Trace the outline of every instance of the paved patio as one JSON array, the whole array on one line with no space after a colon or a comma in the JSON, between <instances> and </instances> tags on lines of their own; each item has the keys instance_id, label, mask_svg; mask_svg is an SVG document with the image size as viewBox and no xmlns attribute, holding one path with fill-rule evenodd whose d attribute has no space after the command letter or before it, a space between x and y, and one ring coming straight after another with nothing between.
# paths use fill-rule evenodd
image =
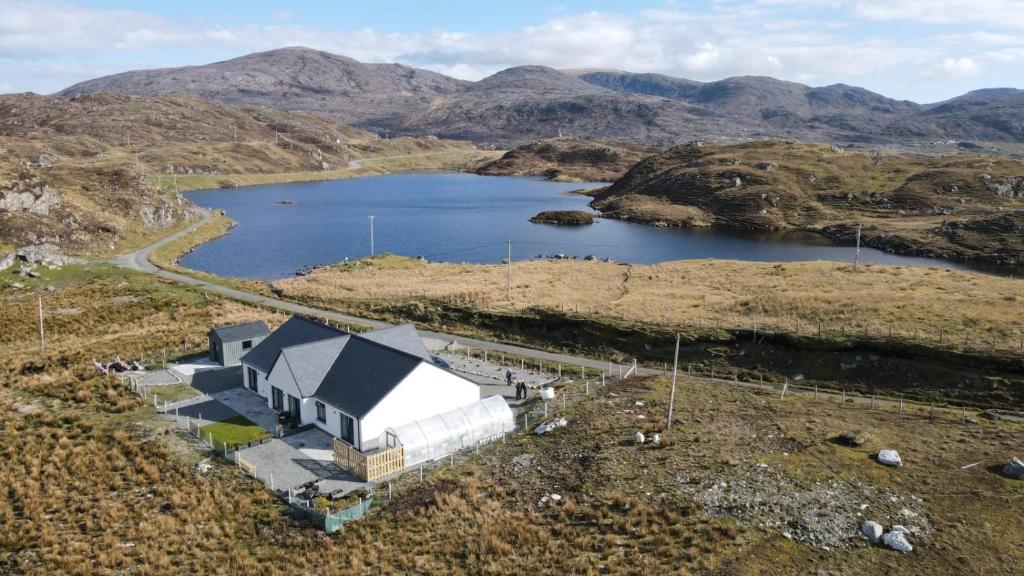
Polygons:
<instances>
[{"instance_id":1,"label":"paved patio","mask_svg":"<svg viewBox=\"0 0 1024 576\"><path fill-rule=\"evenodd\" d=\"M280 439L274 438L265 443L238 451L238 455L255 467L257 478L276 489L286 491L310 482L316 482L322 492L330 493L337 491L349 492L368 485L351 473L337 466L333 461L333 452L322 447L330 445L331 437L319 429L311 429Z\"/></svg>"}]
</instances>

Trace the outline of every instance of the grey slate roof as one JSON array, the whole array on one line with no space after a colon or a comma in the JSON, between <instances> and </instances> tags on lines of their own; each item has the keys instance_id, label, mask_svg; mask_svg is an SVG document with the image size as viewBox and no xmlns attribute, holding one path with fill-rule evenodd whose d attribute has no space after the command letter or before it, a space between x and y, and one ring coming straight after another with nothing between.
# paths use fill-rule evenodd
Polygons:
<instances>
[{"instance_id":1,"label":"grey slate roof","mask_svg":"<svg viewBox=\"0 0 1024 576\"><path fill-rule=\"evenodd\" d=\"M251 322L227 326L216 327L209 332L222 342L233 342L267 335L269 332L267 325L262 321L255 321Z\"/></svg>"},{"instance_id":2,"label":"grey slate roof","mask_svg":"<svg viewBox=\"0 0 1024 576\"><path fill-rule=\"evenodd\" d=\"M361 337L394 349L408 353L428 361L432 358L416 328L411 323L360 334Z\"/></svg>"},{"instance_id":3,"label":"grey slate roof","mask_svg":"<svg viewBox=\"0 0 1024 576\"><path fill-rule=\"evenodd\" d=\"M241 358L242 362L256 368L265 374L269 373L282 349L294 346L345 336L345 332L335 329L324 324L296 316L293 316Z\"/></svg>"},{"instance_id":4,"label":"grey slate roof","mask_svg":"<svg viewBox=\"0 0 1024 576\"><path fill-rule=\"evenodd\" d=\"M314 397L339 409L358 419L363 417L416 368L425 360L416 355L392 348L358 335L353 335L344 346L317 389Z\"/></svg>"},{"instance_id":5,"label":"grey slate roof","mask_svg":"<svg viewBox=\"0 0 1024 576\"><path fill-rule=\"evenodd\" d=\"M349 340L350 336L341 336L324 340L285 348L281 350L281 357L287 364L303 397L313 396L322 381Z\"/></svg>"}]
</instances>

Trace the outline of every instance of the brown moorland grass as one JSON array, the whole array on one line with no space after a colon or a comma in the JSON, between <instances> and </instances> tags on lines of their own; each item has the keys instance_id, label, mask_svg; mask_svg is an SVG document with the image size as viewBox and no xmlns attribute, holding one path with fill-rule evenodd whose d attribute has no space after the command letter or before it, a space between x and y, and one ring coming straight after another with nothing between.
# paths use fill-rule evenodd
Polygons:
<instances>
[{"instance_id":1,"label":"brown moorland grass","mask_svg":"<svg viewBox=\"0 0 1024 576\"><path fill-rule=\"evenodd\" d=\"M199 349L210 324L261 318L276 324L282 317L104 265L66 269L46 296L48 347L44 355L37 350L34 299L15 295L0 306L0 490L0 574L240 574L349 573L353 574L464 573L482 574L791 573L1004 573L1024 560L1019 509L1024 487L990 472L1021 447L1021 426L987 421L967 426L945 419L907 418L795 397L785 399L683 380L672 431L660 430L668 393L664 379L625 382L568 410L569 426L548 437L517 436L432 473L421 486L415 473L399 479L394 501L384 501L369 516L331 537L288 515L281 501L230 465L217 465L207 476L195 473L192 466L204 455L188 437L171 431L139 398L91 369L91 358L130 354L135 347ZM905 504L923 513L929 536L912 538L917 550L907 557L852 539L850 547L830 552L782 537L778 531L727 515L709 515L682 487L722 480L761 461L779 473L783 486L803 490L816 481L837 478L920 496L924 502L881 503L865 512L887 525ZM828 440L843 431L868 428L877 442L856 450L835 445ZM898 470L882 468L868 458L882 444L899 449L908 465ZM667 448L641 450L627 441L637 429L664 434ZM538 506L542 494L562 494L561 506ZM837 520L854 529L858 517L852 513ZM958 467L981 460L983 464L964 471Z\"/></svg>"},{"instance_id":2,"label":"brown moorland grass","mask_svg":"<svg viewBox=\"0 0 1024 576\"><path fill-rule=\"evenodd\" d=\"M847 264L830 262L771 264L713 260L691 260L649 265L633 265L587 261L520 261L512 264L512 306L575 310L599 319L625 319L665 325L680 325L763 326L814 333L821 322L825 335L838 333L842 326L851 332L887 335L890 327L898 334L937 340L942 333L947 341L969 334L973 340L998 341L1004 347L1016 347L1024 336L1023 294L1021 280L928 267L861 266L857 271ZM498 265L427 263L394 256L386 256L320 269L308 276L274 282L283 295L339 309L352 308L387 301L426 299L453 300L486 310L510 310L506 294L506 266Z\"/></svg>"}]
</instances>

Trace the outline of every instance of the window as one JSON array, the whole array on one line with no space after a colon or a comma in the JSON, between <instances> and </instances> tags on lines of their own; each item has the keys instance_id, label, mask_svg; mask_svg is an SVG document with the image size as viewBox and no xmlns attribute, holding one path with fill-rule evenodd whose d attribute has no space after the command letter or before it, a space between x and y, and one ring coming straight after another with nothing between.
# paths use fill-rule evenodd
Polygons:
<instances>
[{"instance_id":1,"label":"window","mask_svg":"<svg viewBox=\"0 0 1024 576\"><path fill-rule=\"evenodd\" d=\"M354 445L354 420L349 416L345 414L340 414L341 432L341 439L351 445Z\"/></svg>"},{"instance_id":2,"label":"window","mask_svg":"<svg viewBox=\"0 0 1024 576\"><path fill-rule=\"evenodd\" d=\"M288 412L292 417L297 418L300 416L300 407L299 400L293 396L288 395Z\"/></svg>"},{"instance_id":3,"label":"window","mask_svg":"<svg viewBox=\"0 0 1024 576\"><path fill-rule=\"evenodd\" d=\"M272 408L276 411L283 411L283 392L276 387L272 387Z\"/></svg>"},{"instance_id":4,"label":"window","mask_svg":"<svg viewBox=\"0 0 1024 576\"><path fill-rule=\"evenodd\" d=\"M386 447L390 449L390 448L394 448L398 446L398 440L395 434L390 431L386 433Z\"/></svg>"},{"instance_id":5,"label":"window","mask_svg":"<svg viewBox=\"0 0 1024 576\"><path fill-rule=\"evenodd\" d=\"M316 415L317 421L322 423L326 423L326 409L325 405L321 402L317 401L316 404Z\"/></svg>"},{"instance_id":6,"label":"window","mask_svg":"<svg viewBox=\"0 0 1024 576\"><path fill-rule=\"evenodd\" d=\"M253 391L257 391L258 387L258 373L255 368L249 366L247 370L248 374L248 385L249 389Z\"/></svg>"},{"instance_id":7,"label":"window","mask_svg":"<svg viewBox=\"0 0 1024 576\"><path fill-rule=\"evenodd\" d=\"M252 340L246 340L242 342L242 349L244 350L248 350L252 348Z\"/></svg>"}]
</instances>

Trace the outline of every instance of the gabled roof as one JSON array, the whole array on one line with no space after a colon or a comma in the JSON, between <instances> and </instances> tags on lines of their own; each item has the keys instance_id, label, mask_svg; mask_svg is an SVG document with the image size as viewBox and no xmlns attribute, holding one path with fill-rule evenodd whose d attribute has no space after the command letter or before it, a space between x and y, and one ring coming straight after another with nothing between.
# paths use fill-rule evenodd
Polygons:
<instances>
[{"instance_id":1,"label":"gabled roof","mask_svg":"<svg viewBox=\"0 0 1024 576\"><path fill-rule=\"evenodd\" d=\"M374 342L360 335L351 335L315 392L313 397L333 406L358 419L363 417L425 360L421 357Z\"/></svg>"},{"instance_id":2,"label":"gabled roof","mask_svg":"<svg viewBox=\"0 0 1024 576\"><path fill-rule=\"evenodd\" d=\"M241 324L217 327L213 328L210 333L222 342L232 342L264 336L270 332L267 326L263 321L254 321Z\"/></svg>"},{"instance_id":3,"label":"gabled roof","mask_svg":"<svg viewBox=\"0 0 1024 576\"><path fill-rule=\"evenodd\" d=\"M346 333L321 323L296 316L293 316L241 358L241 362L254 367L266 374L270 372L282 350L289 347L345 336Z\"/></svg>"},{"instance_id":4,"label":"gabled roof","mask_svg":"<svg viewBox=\"0 0 1024 576\"><path fill-rule=\"evenodd\" d=\"M348 342L350 337L346 335L315 342L288 347L281 350L279 362L283 359L291 372L302 397L312 397L343 349Z\"/></svg>"},{"instance_id":5,"label":"gabled roof","mask_svg":"<svg viewBox=\"0 0 1024 576\"><path fill-rule=\"evenodd\" d=\"M433 360L429 351L428 351L414 325L410 323L360 334L358 336L382 345L414 355L428 361Z\"/></svg>"}]
</instances>

